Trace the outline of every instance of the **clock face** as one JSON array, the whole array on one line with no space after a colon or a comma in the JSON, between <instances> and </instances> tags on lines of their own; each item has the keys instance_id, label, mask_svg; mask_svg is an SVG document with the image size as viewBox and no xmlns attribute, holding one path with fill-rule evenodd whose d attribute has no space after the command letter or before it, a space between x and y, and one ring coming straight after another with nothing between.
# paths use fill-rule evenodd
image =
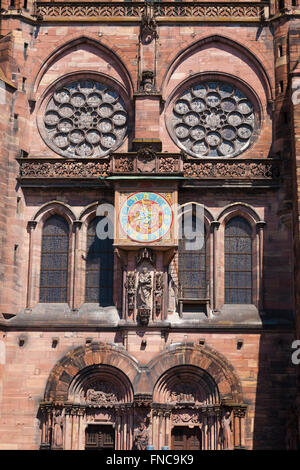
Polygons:
<instances>
[{"instance_id":1,"label":"clock face","mask_svg":"<svg viewBox=\"0 0 300 470\"><path fill-rule=\"evenodd\" d=\"M142 243L150 243L158 240L164 236L169 230L172 224L173 215L171 207L167 200L159 194L151 192L140 192L132 195L126 200L121 209L120 214L120 223L123 230L132 240Z\"/></svg>"}]
</instances>

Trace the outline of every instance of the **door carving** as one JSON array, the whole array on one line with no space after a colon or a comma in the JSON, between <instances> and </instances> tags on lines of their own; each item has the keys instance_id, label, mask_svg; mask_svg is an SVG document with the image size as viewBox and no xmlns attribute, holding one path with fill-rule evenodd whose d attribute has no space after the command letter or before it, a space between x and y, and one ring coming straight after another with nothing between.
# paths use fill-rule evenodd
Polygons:
<instances>
[{"instance_id":1,"label":"door carving","mask_svg":"<svg viewBox=\"0 0 300 470\"><path fill-rule=\"evenodd\" d=\"M86 430L85 437L85 450L96 450L115 449L115 432L112 425L89 425Z\"/></svg>"}]
</instances>

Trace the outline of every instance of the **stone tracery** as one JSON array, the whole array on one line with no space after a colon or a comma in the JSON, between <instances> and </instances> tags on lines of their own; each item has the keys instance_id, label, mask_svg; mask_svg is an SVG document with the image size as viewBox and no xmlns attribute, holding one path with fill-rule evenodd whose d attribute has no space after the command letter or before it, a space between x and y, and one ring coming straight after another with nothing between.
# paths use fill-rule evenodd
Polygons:
<instances>
[{"instance_id":1,"label":"stone tracery","mask_svg":"<svg viewBox=\"0 0 300 470\"><path fill-rule=\"evenodd\" d=\"M178 146L194 157L232 157L240 154L246 150L252 142L257 124L257 120L253 104L240 89L222 81L205 81L207 82L196 83L184 91L174 103L172 113L172 122L170 128L171 134Z\"/></svg>"},{"instance_id":2,"label":"stone tracery","mask_svg":"<svg viewBox=\"0 0 300 470\"><path fill-rule=\"evenodd\" d=\"M120 146L127 132L127 111L123 100L114 88L94 80L89 79L75 81L56 90L47 104L42 125L42 135L47 144L56 152L66 157L97 157L105 155Z\"/></svg>"}]
</instances>

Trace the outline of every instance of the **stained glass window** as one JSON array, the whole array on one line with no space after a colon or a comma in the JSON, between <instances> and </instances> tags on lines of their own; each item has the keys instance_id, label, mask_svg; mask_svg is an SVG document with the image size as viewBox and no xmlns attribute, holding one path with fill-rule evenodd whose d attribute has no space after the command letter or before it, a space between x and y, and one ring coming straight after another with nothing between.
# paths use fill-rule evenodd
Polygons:
<instances>
[{"instance_id":1,"label":"stained glass window","mask_svg":"<svg viewBox=\"0 0 300 470\"><path fill-rule=\"evenodd\" d=\"M58 215L54 215L47 219L44 225L42 235L41 261L40 284L40 302L47 303L54 303L67 302L68 267L69 239L69 228L68 224L64 218Z\"/></svg>"},{"instance_id":2,"label":"stained glass window","mask_svg":"<svg viewBox=\"0 0 300 470\"><path fill-rule=\"evenodd\" d=\"M206 265L207 267L206 254L206 237L205 226L204 228L204 235L200 234L201 243L202 247L197 249L187 249L188 241L184 236L184 229L182 231L183 235L179 242L178 269L179 267L179 280L182 298L195 299L203 299L207 297L207 272ZM196 218L193 214L192 224L194 233L196 229ZM182 227L184 228L184 214L182 220Z\"/></svg>"},{"instance_id":3,"label":"stained glass window","mask_svg":"<svg viewBox=\"0 0 300 470\"><path fill-rule=\"evenodd\" d=\"M226 224L225 233L225 303L230 304L252 304L252 229L248 222L243 217L234 217Z\"/></svg>"},{"instance_id":4,"label":"stained glass window","mask_svg":"<svg viewBox=\"0 0 300 470\"><path fill-rule=\"evenodd\" d=\"M102 306L108 305L112 305L113 301L113 240L109 238L102 240L97 237L96 230L97 223L104 217L97 217L91 221L88 227L87 240L86 273L86 280L85 301L91 303L98 303Z\"/></svg>"}]
</instances>

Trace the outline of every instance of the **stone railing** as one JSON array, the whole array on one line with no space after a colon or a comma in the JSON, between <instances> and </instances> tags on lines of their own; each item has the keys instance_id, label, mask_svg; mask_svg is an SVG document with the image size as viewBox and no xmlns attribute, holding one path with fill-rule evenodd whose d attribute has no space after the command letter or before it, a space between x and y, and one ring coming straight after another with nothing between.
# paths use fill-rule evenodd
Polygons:
<instances>
[{"instance_id":1,"label":"stone railing","mask_svg":"<svg viewBox=\"0 0 300 470\"><path fill-rule=\"evenodd\" d=\"M268 16L268 2L219 2L165 2L159 3L153 2L153 16L156 18L180 18L217 19L230 20L234 19L251 20L259 20ZM119 17L140 19L147 11L145 2L135 2L131 3L127 2L35 2L35 14L39 17L46 19L54 17L79 18L91 18L95 17L110 18Z\"/></svg>"},{"instance_id":2,"label":"stone railing","mask_svg":"<svg viewBox=\"0 0 300 470\"><path fill-rule=\"evenodd\" d=\"M213 179L230 180L234 179L249 180L271 180L280 177L280 161L276 159L221 159L193 158L187 157L183 154L169 154L141 152L135 153L114 154L107 158L52 159L48 158L19 158L20 172L19 176L20 180L37 179L69 179L87 179L106 178L112 176L146 175L150 177L154 175L159 176L177 176L194 179Z\"/></svg>"}]
</instances>

